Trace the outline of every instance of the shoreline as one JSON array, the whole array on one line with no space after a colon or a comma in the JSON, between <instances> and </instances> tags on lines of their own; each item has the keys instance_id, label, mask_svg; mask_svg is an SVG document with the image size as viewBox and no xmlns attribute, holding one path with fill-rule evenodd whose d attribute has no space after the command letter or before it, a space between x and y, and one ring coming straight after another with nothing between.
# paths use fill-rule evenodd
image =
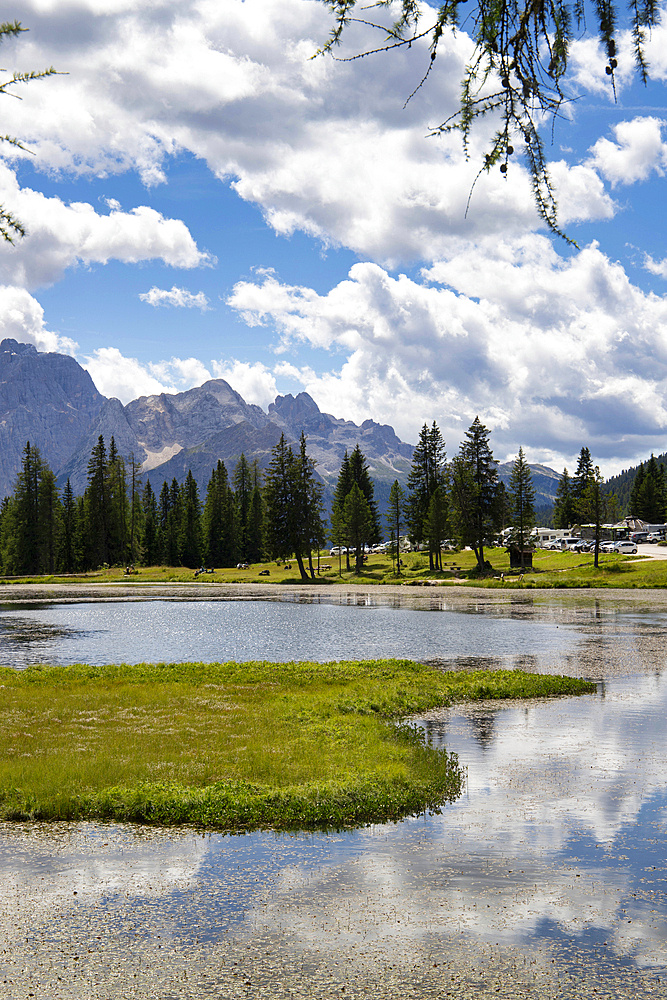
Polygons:
<instances>
[{"instance_id":1,"label":"shoreline","mask_svg":"<svg viewBox=\"0 0 667 1000\"><path fill-rule=\"evenodd\" d=\"M282 584L248 582L234 583L185 581L171 582L129 580L120 582L78 583L0 583L0 604L11 604L34 600L69 602L84 600L157 600L163 599L212 600L230 600L315 599L319 598L344 600L349 597L363 597L368 604L395 603L397 598L406 606L430 604L435 600L443 600L452 604L469 602L498 604L563 602L569 600L587 604L594 600L649 603L667 607L667 588L566 588L504 589L457 585L410 586L403 584L323 584L301 582Z\"/></svg>"}]
</instances>

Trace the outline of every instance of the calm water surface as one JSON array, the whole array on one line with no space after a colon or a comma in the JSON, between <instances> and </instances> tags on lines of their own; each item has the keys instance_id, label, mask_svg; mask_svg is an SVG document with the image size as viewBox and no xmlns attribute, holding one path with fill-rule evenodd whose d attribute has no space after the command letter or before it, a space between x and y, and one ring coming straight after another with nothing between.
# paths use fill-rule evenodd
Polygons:
<instances>
[{"instance_id":1,"label":"calm water surface","mask_svg":"<svg viewBox=\"0 0 667 1000\"><path fill-rule=\"evenodd\" d=\"M340 603L317 601L144 601L0 606L0 663L20 668L32 663L180 661L271 660L313 659L319 661L381 657L438 658L504 655L543 655L573 651L580 641L574 626L532 619L526 616L506 617L476 612L474 608L459 611L435 598L428 610L371 604L369 600Z\"/></svg>"},{"instance_id":2,"label":"calm water surface","mask_svg":"<svg viewBox=\"0 0 667 1000\"><path fill-rule=\"evenodd\" d=\"M407 654L441 660L450 666L511 662L605 677L597 696L548 702L456 707L418 721L458 753L468 772L463 798L435 815L343 834L284 836L261 833L238 837L93 825L0 828L0 943L7 997L205 997L273 996L322 997L667 997L667 674L664 670L665 615L661 607L604 600L519 606L457 602L423 609L292 602L170 603L15 607L1 611L1 659L20 667L37 658L90 659L80 647L112 658L129 620L156 647L150 656L126 642L127 660L314 656L301 643L318 643L317 659Z\"/></svg>"}]
</instances>

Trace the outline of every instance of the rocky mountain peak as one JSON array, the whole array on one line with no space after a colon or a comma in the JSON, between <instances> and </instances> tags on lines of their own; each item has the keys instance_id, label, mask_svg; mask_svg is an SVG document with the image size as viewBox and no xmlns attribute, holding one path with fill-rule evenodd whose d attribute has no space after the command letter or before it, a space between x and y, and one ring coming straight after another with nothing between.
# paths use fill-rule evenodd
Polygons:
<instances>
[{"instance_id":1,"label":"rocky mountain peak","mask_svg":"<svg viewBox=\"0 0 667 1000\"><path fill-rule=\"evenodd\" d=\"M97 390L89 374L72 357L55 353L38 352L33 344L21 344L9 337L0 342L0 497L8 494L13 488L27 440L39 448L43 458L54 471L60 469L70 456L77 443L87 432L98 416L105 399Z\"/></svg>"},{"instance_id":2,"label":"rocky mountain peak","mask_svg":"<svg viewBox=\"0 0 667 1000\"><path fill-rule=\"evenodd\" d=\"M38 353L36 347L31 344L24 344L18 343L14 338L5 338L0 343L0 352L2 353L7 352L11 354L20 355L32 354L35 355Z\"/></svg>"}]
</instances>

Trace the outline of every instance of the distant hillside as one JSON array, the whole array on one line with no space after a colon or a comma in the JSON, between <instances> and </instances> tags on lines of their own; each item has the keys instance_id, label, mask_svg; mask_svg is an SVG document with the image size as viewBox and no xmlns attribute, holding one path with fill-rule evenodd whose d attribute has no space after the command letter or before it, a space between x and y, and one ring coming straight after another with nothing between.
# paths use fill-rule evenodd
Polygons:
<instances>
[{"instance_id":1,"label":"distant hillside","mask_svg":"<svg viewBox=\"0 0 667 1000\"><path fill-rule=\"evenodd\" d=\"M619 512L621 517L628 513L627 508L634 480L640 466L634 466L622 471L621 473L606 480L604 490L608 493L616 493L619 503ZM667 468L667 452L664 452L656 457L658 464L664 464ZM640 465L644 465L650 460L648 458Z\"/></svg>"},{"instance_id":2,"label":"distant hillside","mask_svg":"<svg viewBox=\"0 0 667 1000\"><path fill-rule=\"evenodd\" d=\"M535 506L540 509L552 507L557 491L560 474L548 467L538 464L529 463L535 494ZM498 464L498 472L499 478L509 490L512 470L514 462Z\"/></svg>"}]
</instances>

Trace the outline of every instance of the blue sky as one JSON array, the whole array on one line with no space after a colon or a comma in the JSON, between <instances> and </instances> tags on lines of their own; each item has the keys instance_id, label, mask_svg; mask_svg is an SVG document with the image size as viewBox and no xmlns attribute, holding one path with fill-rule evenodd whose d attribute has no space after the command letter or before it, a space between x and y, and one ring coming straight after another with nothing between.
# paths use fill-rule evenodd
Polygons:
<instances>
[{"instance_id":1,"label":"blue sky","mask_svg":"<svg viewBox=\"0 0 667 1000\"><path fill-rule=\"evenodd\" d=\"M4 46L1 63L10 70L55 66L67 74L24 87L21 102L5 98L2 132L25 137L35 155L6 155L0 166L0 199L28 225L29 238L0 252L0 327L3 335L72 354L90 371L100 391L126 401L142 394L186 389L211 377L224 377L248 400L266 408L277 393L308 391L323 410L360 422L368 417L393 425L402 439L414 442L424 421L438 420L451 455L476 413L491 429L496 458L510 459L522 444L529 460L570 469L584 443L607 474L667 448L667 272L664 125L667 29L656 29L647 46L653 79L646 89L634 79L627 33L619 32L618 104L613 104L597 41L584 35L571 48L572 119L557 122L551 154L562 223L581 249L572 249L539 228L525 168L516 156L506 179L495 173L478 181L467 220L465 206L487 133L479 130L467 163L456 138L427 139L427 130L454 111L470 39L462 32L443 41L430 82L404 110L403 104L427 64L426 48L351 63L309 58L327 36L330 16L318 0L150 0L142 5L128 0L32 0L11 7L30 32ZM350 36L350 52L370 39Z\"/></svg>"}]
</instances>

